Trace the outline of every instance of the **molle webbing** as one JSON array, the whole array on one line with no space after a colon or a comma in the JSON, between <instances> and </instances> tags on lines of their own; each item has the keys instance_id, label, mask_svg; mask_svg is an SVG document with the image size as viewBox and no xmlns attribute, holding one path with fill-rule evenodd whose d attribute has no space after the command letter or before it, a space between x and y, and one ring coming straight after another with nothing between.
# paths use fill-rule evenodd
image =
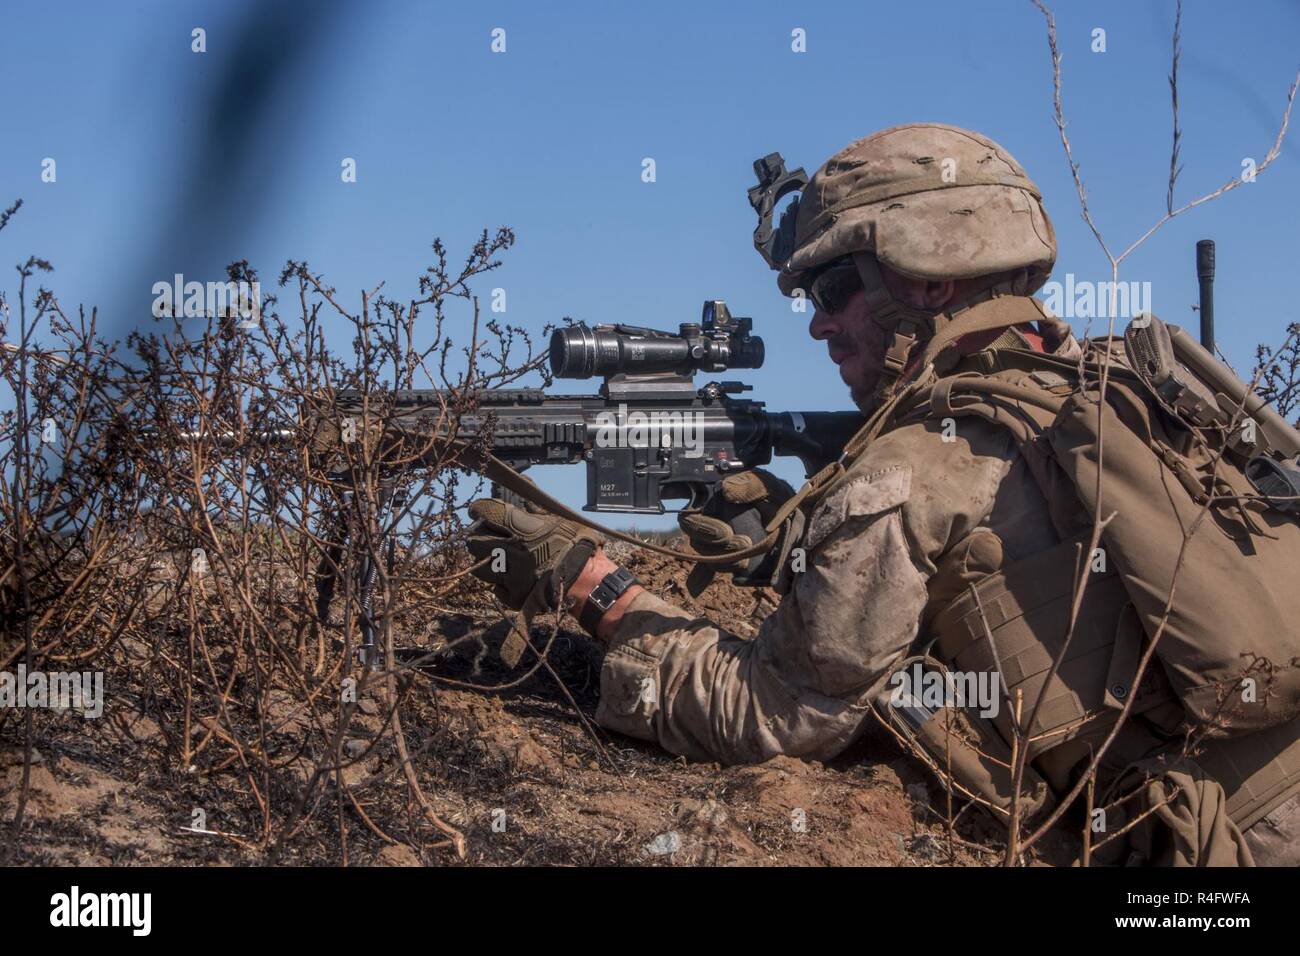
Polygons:
<instances>
[{"instance_id":1,"label":"molle webbing","mask_svg":"<svg viewBox=\"0 0 1300 956\"><path fill-rule=\"evenodd\" d=\"M929 416L975 415L1012 431L1039 483L1055 474L1069 480L1041 488L1050 503L1069 487L1088 516L1111 518L1100 541L1108 561L1119 571L1148 636L1160 635L1157 652L1193 724L1214 725L1218 734L1246 734L1300 717L1300 649L1296 637L1300 615L1300 588L1294 587L1294 569L1300 562L1300 525L1280 514L1244 507L1239 498L1253 493L1230 456L1200 451L1169 422L1132 375L1111 375L1105 403L1098 404L1095 383L1082 392L1060 373L1058 363L1044 363L1044 370L1062 381L1057 387L1043 387L1041 373L1014 371L985 376L962 374L941 379L930 388ZM1098 480L1101 435L1104 439L1105 480Z\"/></svg>"},{"instance_id":2,"label":"molle webbing","mask_svg":"<svg viewBox=\"0 0 1300 956\"><path fill-rule=\"evenodd\" d=\"M1256 733L1224 740L1209 740L1194 758L1205 771L1221 783L1228 797L1227 810L1234 822L1244 831L1292 795L1300 786L1300 719Z\"/></svg>"},{"instance_id":3,"label":"molle webbing","mask_svg":"<svg viewBox=\"0 0 1300 956\"><path fill-rule=\"evenodd\" d=\"M958 701L926 701L924 691L895 685L878 694L873 711L895 735L896 739L945 783L950 782L958 793L980 804L1005 821L1010 817L1014 801L1011 749L986 720L972 720ZM1029 819L1054 805L1054 796L1047 783L1030 764L1025 766L1021 784L1020 818ZM922 656L907 658L897 666L896 674L915 673L914 666L947 678L947 670L932 657ZM953 683L947 685L955 698L962 693Z\"/></svg>"},{"instance_id":4,"label":"molle webbing","mask_svg":"<svg viewBox=\"0 0 1300 956\"><path fill-rule=\"evenodd\" d=\"M1106 728L1122 707L1124 695L1115 693L1116 681L1132 678L1141 649L1156 638L1156 661L1129 713L1139 715L1173 698L1202 745L1192 756L1225 788L1233 821L1246 828L1300 788L1300 593L1293 574L1300 561L1300 524L1253 501L1236 457L1201 443L1156 404L1141 381L1123 366L1112 366L1104 404L1098 402L1096 353L1082 365L1087 387L1079 388L1078 365L1029 352L1011 350L995 353L1001 373L966 372L930 382L928 401L912 400L909 419L973 415L1010 430L1050 506L1065 494L1088 518L1109 517L1100 542L1107 572L1091 574L1071 646L1029 733L1060 739ZM1068 624L1068 600L1077 572L1059 550L1074 547L1070 541L981 579L935 616L932 628L942 658L957 668L998 668L1011 692L1023 687L1026 719ZM1098 482L1100 447L1104 449L1105 479ZM1052 748L1046 740L1031 751L1037 756Z\"/></svg>"},{"instance_id":5,"label":"molle webbing","mask_svg":"<svg viewBox=\"0 0 1300 956\"><path fill-rule=\"evenodd\" d=\"M928 630L942 660L958 671L998 673L1007 696L993 721L1004 740L1012 741L1012 709L1019 694L1022 725L1028 720L1045 685L1047 690L1028 730L1031 758L1083 733L1110 728L1133 688L1142 636L1136 617L1126 612L1129 602L1122 579L1114 570L1089 572L1084 607L1070 634L1070 615L1076 581L1093 556L1084 553L1087 541L1080 536L1008 566L972 584L936 616ZM1153 680L1144 682L1133 712L1141 712L1169 699ZM1047 679L1069 633L1070 640L1058 671Z\"/></svg>"}]
</instances>

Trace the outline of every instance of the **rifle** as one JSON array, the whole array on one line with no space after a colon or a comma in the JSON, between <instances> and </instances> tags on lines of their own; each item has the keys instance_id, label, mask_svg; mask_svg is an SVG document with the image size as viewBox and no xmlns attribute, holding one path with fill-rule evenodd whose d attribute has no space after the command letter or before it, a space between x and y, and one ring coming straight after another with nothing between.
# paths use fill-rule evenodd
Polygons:
<instances>
[{"instance_id":1,"label":"rifle","mask_svg":"<svg viewBox=\"0 0 1300 956\"><path fill-rule=\"evenodd\" d=\"M760 368L765 356L762 340L752 334L752 319L732 316L722 300L706 301L700 323L682 323L676 333L625 325L571 325L555 330L550 341L549 360L553 377L578 380L602 376L603 382L596 394L549 394L540 389L490 389L464 395L441 390L399 390L370 398L370 405L383 407L382 426L385 434L427 436L432 450L444 439L477 445L517 472L542 465L585 463L587 471L585 512L663 514L666 501L682 500L690 510L706 507L729 474L769 464L774 455L798 457L809 477L834 461L864 420L859 412L768 412L760 401L735 397L752 387L733 380L696 385L695 373ZM377 570L367 554L359 571L362 659L373 664L377 658L370 609ZM435 435L447 404L468 398L468 410L457 418L453 434ZM357 392L339 392L337 398L341 411L362 410L363 396ZM327 574L318 589L318 613L326 613L334 587ZM390 518L380 516L386 539L380 553L391 563L394 551ZM391 514L400 513L400 499L383 489L381 505ZM510 499L513 494L494 483L493 496ZM421 465L418 456L403 468Z\"/></svg>"},{"instance_id":2,"label":"rifle","mask_svg":"<svg viewBox=\"0 0 1300 956\"><path fill-rule=\"evenodd\" d=\"M570 379L605 378L597 394L549 394L540 389L491 389L472 393L470 409L459 417L455 437L463 442L481 441L494 457L521 472L536 465L587 464L587 512L664 514L666 500L684 500L692 511L706 506L728 474L767 465L774 455L799 457L809 477L838 457L844 445L864 422L859 412L767 412L763 402L732 397L753 387L737 382L711 382L697 387L692 374L762 366L763 341L750 333L751 319L730 317L724 301L707 301L700 324L683 324L677 334L623 325L589 327L581 323L554 331L548 356L554 377ZM425 434L454 395L444 390L398 390L384 395L384 430ZM338 392L341 410L361 409L360 392Z\"/></svg>"}]
</instances>

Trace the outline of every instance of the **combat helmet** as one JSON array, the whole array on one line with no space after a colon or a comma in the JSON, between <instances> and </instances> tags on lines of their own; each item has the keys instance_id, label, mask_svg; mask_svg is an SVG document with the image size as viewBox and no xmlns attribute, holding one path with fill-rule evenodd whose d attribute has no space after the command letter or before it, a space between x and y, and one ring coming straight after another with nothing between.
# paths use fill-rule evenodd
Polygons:
<instances>
[{"instance_id":1,"label":"combat helmet","mask_svg":"<svg viewBox=\"0 0 1300 956\"><path fill-rule=\"evenodd\" d=\"M854 142L827 161L813 176L782 218L779 229L772 230L769 203L767 224L754 234L760 253L778 273L778 286L788 297L807 293L818 274L832 265L853 261L867 291L872 317L895 336L886 361L887 388L897 380L916 342L932 336L943 317L896 301L882 282L877 263L883 263L902 275L925 280L956 279L1013 274L982 293L1029 295L1043 286L1056 259L1056 238L1039 191L1016 160L1003 147L979 133L944 124L916 123L889 128ZM778 154L754 164L762 186L762 162L781 169L783 176L802 180L802 171L786 175Z\"/></svg>"}]
</instances>

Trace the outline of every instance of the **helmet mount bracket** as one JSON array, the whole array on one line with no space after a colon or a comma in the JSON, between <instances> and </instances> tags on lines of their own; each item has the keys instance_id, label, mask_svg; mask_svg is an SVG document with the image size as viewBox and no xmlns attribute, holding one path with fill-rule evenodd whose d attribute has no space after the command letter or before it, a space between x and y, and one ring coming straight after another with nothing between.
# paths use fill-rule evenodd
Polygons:
<instances>
[{"instance_id":1,"label":"helmet mount bracket","mask_svg":"<svg viewBox=\"0 0 1300 956\"><path fill-rule=\"evenodd\" d=\"M774 152L754 161L753 166L759 184L747 190L748 199L759 219L753 238L754 246L771 269L780 272L794 251L795 221L799 196L783 212L778 226L774 228L773 221L777 205L791 192L800 191L808 184L808 177L802 168L787 172L783 156L778 152Z\"/></svg>"}]
</instances>

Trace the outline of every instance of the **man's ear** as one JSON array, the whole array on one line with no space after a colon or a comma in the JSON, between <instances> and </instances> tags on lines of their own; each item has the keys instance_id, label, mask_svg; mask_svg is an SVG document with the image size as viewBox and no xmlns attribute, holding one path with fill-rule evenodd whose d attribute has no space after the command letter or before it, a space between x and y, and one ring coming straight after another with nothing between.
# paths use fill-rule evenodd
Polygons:
<instances>
[{"instance_id":1,"label":"man's ear","mask_svg":"<svg viewBox=\"0 0 1300 956\"><path fill-rule=\"evenodd\" d=\"M943 280L930 280L925 283L924 298L924 308L931 310L939 310L953 300L956 285L953 279L945 279Z\"/></svg>"}]
</instances>

